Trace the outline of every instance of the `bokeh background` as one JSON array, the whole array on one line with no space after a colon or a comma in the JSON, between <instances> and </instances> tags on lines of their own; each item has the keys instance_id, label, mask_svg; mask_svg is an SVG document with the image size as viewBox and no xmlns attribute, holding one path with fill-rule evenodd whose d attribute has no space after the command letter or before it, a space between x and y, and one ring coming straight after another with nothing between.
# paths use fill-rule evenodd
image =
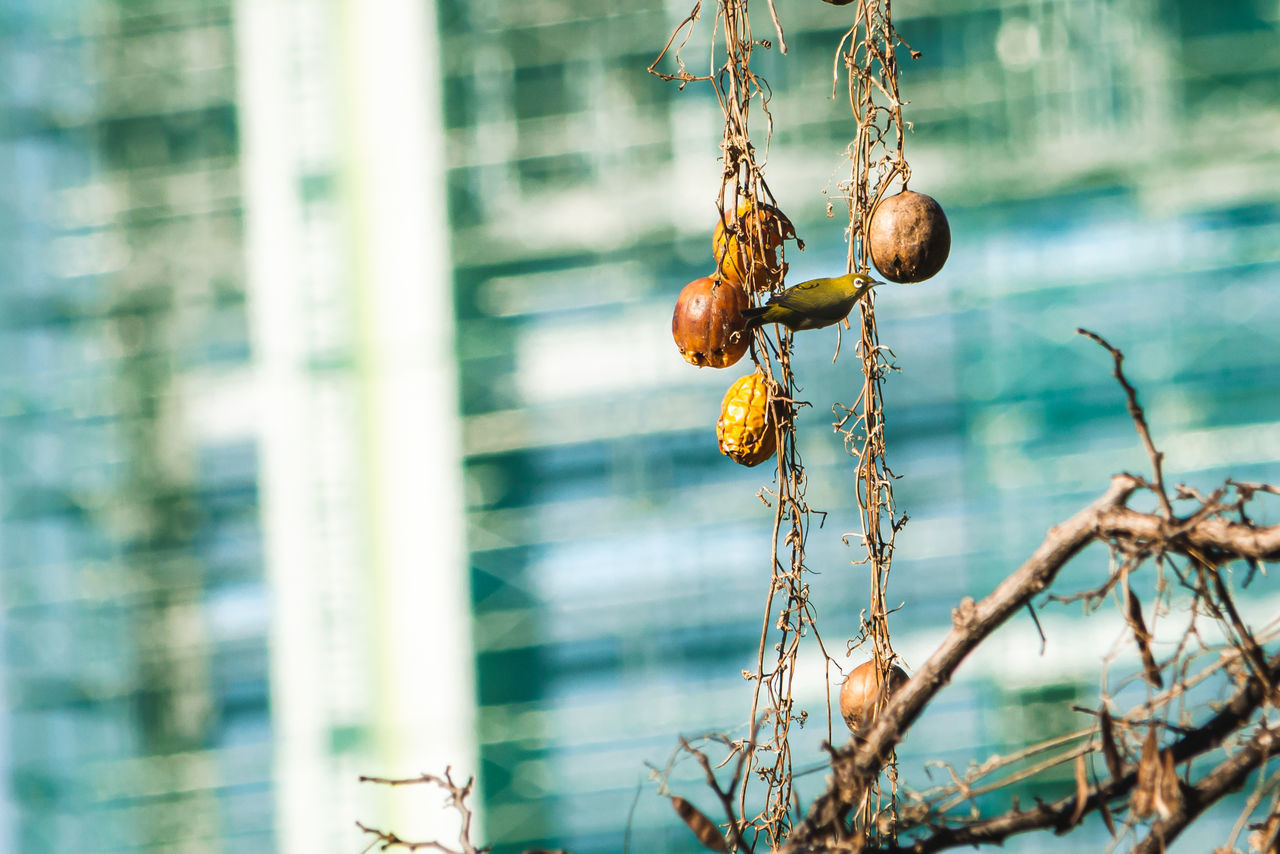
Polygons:
<instances>
[{"instance_id":1,"label":"bokeh background","mask_svg":"<svg viewBox=\"0 0 1280 854\"><path fill-rule=\"evenodd\" d=\"M438 833L439 793L361 786L357 774L478 773L477 820L501 852L539 845L577 850L693 851L695 844L646 778L685 734L744 726L767 571L771 511L756 498L770 471L740 469L716 452L714 423L723 389L747 369L698 370L682 362L669 337L670 308L684 283L710 271L721 116L705 85L679 90L644 72L691 4L682 0L2 0L0 33L0 851L355 852L364 847L355 819L413 834ZM1207 489L1224 477L1280 481L1280 4L1275 0L904 0L893 6L899 32L923 56L901 70L913 188L935 196L951 217L952 258L935 280L882 292L876 314L900 369L887 384L889 458L907 514L890 589L896 645L910 666L922 662L960 597L987 593L1056 523L1104 489L1111 472L1146 467L1105 354L1073 331L1086 325L1123 349L1172 479ZM1044 654L1029 619L1015 621L964 667L901 751L905 779L924 785L926 757L962 765L1074 723L1069 703L1095 704L1099 657L1113 651L1119 623L1050 605ZM831 97L833 52L852 15L816 0L778 2L791 53L756 52L774 94L767 178L808 247L789 256L792 282L843 269L843 222L825 215L852 131L846 102ZM849 348L834 366L831 330L801 336L796 366L808 401L799 426L812 506L829 513L809 547L821 630L837 655L857 628L867 580L839 535L855 528L851 464L830 428L832 402L851 402L860 378ZM828 676L815 656L795 691L814 721L796 740L798 765L819 756ZM1104 832L1090 824L1068 839L1011 840L1011 850L1100 850ZM1211 816L1177 850L1203 852L1225 837L1231 815ZM1248 596L1254 616L1280 613L1280 595L1266 578ZM706 61L711 22L703 19L686 54L695 70ZM1106 558L1091 552L1072 576L1084 583ZM821 773L799 777L801 796L817 794Z\"/></svg>"}]
</instances>

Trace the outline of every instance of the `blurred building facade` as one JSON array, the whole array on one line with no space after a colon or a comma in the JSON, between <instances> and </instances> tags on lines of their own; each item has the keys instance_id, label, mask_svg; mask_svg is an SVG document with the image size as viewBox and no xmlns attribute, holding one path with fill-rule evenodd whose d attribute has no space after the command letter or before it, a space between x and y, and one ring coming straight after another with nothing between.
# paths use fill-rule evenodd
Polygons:
<instances>
[{"instance_id":1,"label":"blurred building facade","mask_svg":"<svg viewBox=\"0 0 1280 854\"><path fill-rule=\"evenodd\" d=\"M66 3L14 2L0 7L6 86L0 110L0 167L4 176L3 382L2 591L4 710L0 715L0 851L340 851L365 845L354 821L415 828L397 801L358 782L358 774L410 775L437 764L431 745L445 742L464 767L471 753L469 621L465 603L450 313L431 304L447 275L444 221L427 207L443 190L428 149L440 126L430 77L405 59L433 55L434 32L420 3L380 4L377 10L313 2L80 0ZM351 125L378 130L378 141L348 132ZM416 147L407 159L379 139ZM361 87L391 94L388 102L362 96ZM435 690L462 702L435 703Z\"/></svg>"},{"instance_id":2,"label":"blurred building facade","mask_svg":"<svg viewBox=\"0 0 1280 854\"><path fill-rule=\"evenodd\" d=\"M0 332L7 368L0 372L0 632L0 850L359 851L356 818L412 834L437 798L386 804L357 785L356 774L408 775L479 762L483 832L501 848L693 850L686 831L644 781L684 734L742 726L768 568L768 471L739 469L715 451L714 422L723 389L747 367L700 371L682 362L668 336L670 309L682 284L709 271L721 121L714 97L694 83L682 93L645 72L689 4L642 0L611 10L588 2L232 0L13 0L0 6L3 63ZM1105 358L1073 330L1092 327L1124 350L1173 480L1280 479L1280 295L1280 63L1274 2L928 2L894 8L901 34L923 56L902 69L914 188L938 197L952 218L953 256L936 280L880 297L882 335L903 369L888 381L889 453L906 513L891 589L899 651L918 665L961 596L985 593L1057 522L1100 491L1111 472L1145 466ZM781 10L791 53L756 52L774 94L768 180L809 247L789 257L797 281L843 265L842 223L825 215L852 128L828 75L848 13L817 1ZM973 660L902 753L908 781L927 756L961 763L1030 739L1064 701L1095 691L1097 648L1054 641L1079 628L1075 613L1046 611L1047 655L1026 625L1002 635L1000 661ZM828 404L851 399L858 375L848 351L831 366L832 335L802 338L796 366L811 402L799 425L812 505L830 514L808 549L822 629L832 646L855 632L866 581L839 535L853 527L851 466L829 429ZM796 693L815 721L825 717L822 667L808 666ZM796 743L799 758L815 757L826 726L814 724ZM706 60L707 19L688 47L691 68Z\"/></svg>"},{"instance_id":3,"label":"blurred building facade","mask_svg":"<svg viewBox=\"0 0 1280 854\"><path fill-rule=\"evenodd\" d=\"M257 518L258 456L252 424L236 418L235 400L246 393L250 367L245 305L236 93L229 3L142 4L6 3L0 13L6 83L3 96L4 270L4 415L0 420L3 576L5 811L0 846L6 850L199 850L188 843L225 837L247 850L270 850L274 833L268 653L269 608Z\"/></svg>"},{"instance_id":4,"label":"blurred building facade","mask_svg":"<svg viewBox=\"0 0 1280 854\"><path fill-rule=\"evenodd\" d=\"M752 666L767 583L770 510L756 497L771 472L739 469L717 453L713 428L722 391L749 366L699 370L682 363L668 335L670 310L682 284L710 271L722 119L705 83L681 91L645 73L690 4L652 0L604 11L589 3L441 2L453 237L487 833L512 851L535 845L582 850L692 850L694 844L646 779L644 760L662 767L682 734L744 727L750 694L739 672ZM1104 489L1111 472L1145 466L1104 353L1074 332L1088 326L1121 346L1176 477L1204 487L1224 475L1274 478L1280 469L1276 274L1280 273L1279 65L1274 3L991 1L894 4L899 32L922 56L901 69L913 188L936 196L952 217L952 259L933 281L880 294L881 337L902 370L887 382L889 457L909 524L899 537L890 599L906 603L891 621L908 664L920 664L960 597L988 592L1055 524ZM792 282L843 269L842 223L825 215L853 130L843 96L832 97L831 61L852 14L815 1L779 8L790 52L754 51L772 92L767 179L808 246L789 255ZM919 723L901 754L906 779L921 782L925 757L962 763L1032 739L1066 700L1096 696L1099 647L1080 643L1078 614L1047 611L1042 618L1062 638L1041 657L1033 626L1011 626L998 642L1001 661L974 659L936 710L947 726ZM808 542L814 594L828 648L856 633L867 581L839 534L855 528L851 463L830 431L829 404L852 401L859 378L847 350L833 368L834 335L801 335L796 368L807 400L799 434L812 505L831 514ZM825 696L821 662L809 662L796 697L821 722ZM684 56L691 71L706 68L712 10L707 7ZM797 737L796 755L814 760L827 727L820 722ZM821 787L818 773L798 783L805 797ZM755 34L775 38L763 12Z\"/></svg>"}]
</instances>

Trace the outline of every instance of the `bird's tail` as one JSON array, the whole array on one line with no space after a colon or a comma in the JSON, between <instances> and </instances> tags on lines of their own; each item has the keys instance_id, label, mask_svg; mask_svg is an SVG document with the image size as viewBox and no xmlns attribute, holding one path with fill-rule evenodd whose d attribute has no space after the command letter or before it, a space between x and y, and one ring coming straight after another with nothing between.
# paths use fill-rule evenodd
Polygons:
<instances>
[{"instance_id":1,"label":"bird's tail","mask_svg":"<svg viewBox=\"0 0 1280 854\"><path fill-rule=\"evenodd\" d=\"M748 331L762 326L766 322L765 315L771 306L748 307L742 310L741 314L747 320L744 328Z\"/></svg>"}]
</instances>

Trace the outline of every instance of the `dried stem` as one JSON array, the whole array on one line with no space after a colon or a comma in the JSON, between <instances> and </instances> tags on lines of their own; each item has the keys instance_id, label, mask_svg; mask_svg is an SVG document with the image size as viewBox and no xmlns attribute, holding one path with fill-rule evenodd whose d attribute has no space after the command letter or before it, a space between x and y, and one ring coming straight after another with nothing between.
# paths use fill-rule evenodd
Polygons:
<instances>
[{"instance_id":1,"label":"dried stem","mask_svg":"<svg viewBox=\"0 0 1280 854\"><path fill-rule=\"evenodd\" d=\"M446 767L443 777L425 773L417 777L409 778L389 778L361 776L360 781L393 787L428 784L438 786L449 794L445 805L457 811L461 821L457 850L437 841L408 841L391 832L369 827L357 821L357 826L364 833L373 835L374 839L364 851L370 851L376 848L383 851L395 848L411 851L435 849L446 854L482 854L490 850L489 846L477 847L470 838L473 813L466 803L474 785L474 777L468 778L464 784L459 785L452 780L450 768Z\"/></svg>"},{"instance_id":2,"label":"dried stem","mask_svg":"<svg viewBox=\"0 0 1280 854\"><path fill-rule=\"evenodd\" d=\"M892 26L889 0L858 0L854 8L854 21L837 46L833 71L837 83L841 64L846 71L848 101L855 125L854 137L848 148L850 176L842 185L849 219L847 270L865 272L869 269L869 249L866 239L875 205L897 177L905 180L909 172L903 151L904 140L895 55L896 35ZM865 557L859 560L869 571L869 599L859 636L869 641L882 684L889 684L890 673L898 662L891 643L886 593L894 550L894 539L901 525L896 519L892 475L885 458L883 379L891 368L879 340L873 294L859 302L860 318L858 349L864 379L856 402L835 425L855 463L855 489ZM873 839L881 833L882 798L865 797L858 823L864 838ZM896 791L889 790L887 835L891 838L896 831ZM894 780L892 756L887 757L891 784ZM887 141L891 133L897 144L892 150ZM888 108L877 103L878 97L888 102Z\"/></svg>"},{"instance_id":3,"label":"dried stem","mask_svg":"<svg viewBox=\"0 0 1280 854\"><path fill-rule=\"evenodd\" d=\"M1136 391L1126 378L1122 370L1123 354L1099 335L1080 327L1076 332L1093 340L1105 349L1112 355L1114 363L1113 374L1125 392L1128 410L1135 423L1138 433L1151 461L1153 473L1155 492L1163 510L1166 519L1173 519L1174 513L1164 484L1163 471L1163 453L1157 450L1152 440L1143 410L1138 403Z\"/></svg>"}]
</instances>

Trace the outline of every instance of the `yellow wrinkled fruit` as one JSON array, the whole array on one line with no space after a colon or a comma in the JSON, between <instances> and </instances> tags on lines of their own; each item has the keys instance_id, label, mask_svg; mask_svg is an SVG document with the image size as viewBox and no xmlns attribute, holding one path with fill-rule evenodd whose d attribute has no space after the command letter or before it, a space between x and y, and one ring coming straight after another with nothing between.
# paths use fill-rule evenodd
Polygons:
<instances>
[{"instance_id":1,"label":"yellow wrinkled fruit","mask_svg":"<svg viewBox=\"0 0 1280 854\"><path fill-rule=\"evenodd\" d=\"M721 413L717 423L717 434L720 451L742 465L755 466L772 457L776 447L776 439L770 411L767 379L760 371L736 380L728 390L722 402Z\"/></svg>"},{"instance_id":2,"label":"yellow wrinkled fruit","mask_svg":"<svg viewBox=\"0 0 1280 854\"><path fill-rule=\"evenodd\" d=\"M779 257L779 249L785 240L797 237L793 225L780 210L768 204L754 205L748 200L740 204L735 218L730 217L731 229L726 229L724 220L718 220L713 235L713 253L721 277L748 290L767 291L781 284L788 267Z\"/></svg>"}]
</instances>

